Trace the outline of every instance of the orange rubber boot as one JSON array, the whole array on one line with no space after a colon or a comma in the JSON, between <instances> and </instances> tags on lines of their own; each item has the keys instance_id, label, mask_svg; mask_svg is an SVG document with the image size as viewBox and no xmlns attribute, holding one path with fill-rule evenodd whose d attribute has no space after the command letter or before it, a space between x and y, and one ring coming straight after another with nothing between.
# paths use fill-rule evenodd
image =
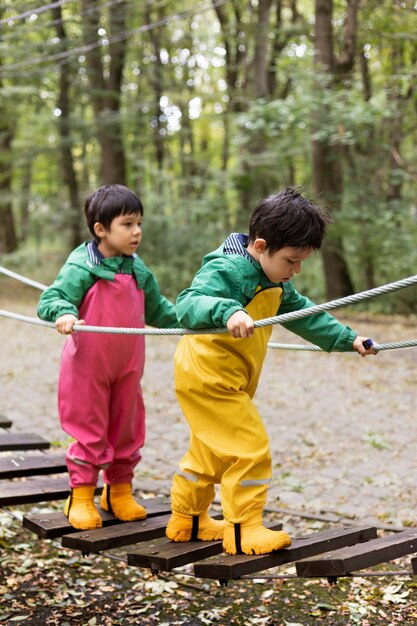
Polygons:
<instances>
[{"instance_id":1,"label":"orange rubber boot","mask_svg":"<svg viewBox=\"0 0 417 626\"><path fill-rule=\"evenodd\" d=\"M113 513L116 518L122 521L134 521L144 519L147 517L146 509L136 502L132 495L132 487L131 483L122 483L109 485L105 483L100 502L100 507L104 510Z\"/></svg>"},{"instance_id":2,"label":"orange rubber boot","mask_svg":"<svg viewBox=\"0 0 417 626\"><path fill-rule=\"evenodd\" d=\"M81 530L90 530L102 527L102 520L94 504L94 499L95 485L87 486L75 487L71 489L71 493L66 502L64 509L64 513L68 518L70 524L75 528Z\"/></svg>"},{"instance_id":3,"label":"orange rubber boot","mask_svg":"<svg viewBox=\"0 0 417 626\"><path fill-rule=\"evenodd\" d=\"M226 522L223 544L225 552L233 555L241 553L249 555L256 554L266 554L286 548L291 545L291 540L288 534L282 531L274 531L266 528L262 523L262 518L257 518L247 522L239 524L235 524Z\"/></svg>"},{"instance_id":4,"label":"orange rubber boot","mask_svg":"<svg viewBox=\"0 0 417 626\"><path fill-rule=\"evenodd\" d=\"M210 517L207 511L197 516L187 515L173 512L166 529L166 535L171 541L178 542L187 542L196 540L207 541L219 540L223 539L225 524L224 520L216 520Z\"/></svg>"}]
</instances>

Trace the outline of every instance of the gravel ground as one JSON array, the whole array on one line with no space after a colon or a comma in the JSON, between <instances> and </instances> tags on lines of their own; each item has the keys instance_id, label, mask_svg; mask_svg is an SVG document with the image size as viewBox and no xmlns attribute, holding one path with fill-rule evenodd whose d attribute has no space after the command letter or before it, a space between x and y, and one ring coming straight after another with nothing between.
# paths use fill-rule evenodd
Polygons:
<instances>
[{"instance_id":1,"label":"gravel ground","mask_svg":"<svg viewBox=\"0 0 417 626\"><path fill-rule=\"evenodd\" d=\"M417 349L383 351L377 357L361 358L355 354L326 354L269 349L257 394L256 402L270 435L274 466L273 484L269 492L268 506L293 509L314 514L334 514L366 522L400 525L416 522L417 428ZM13 420L13 431L37 433L51 441L66 442L57 417L56 389L60 354L65 339L53 330L0 317L0 413ZM149 336L147 340L147 362L143 385L147 409L147 439L136 479L139 488L163 493L168 493L172 474L188 443L188 430L175 399L173 388L173 356L178 337ZM338 315L340 320L380 343L404 339L415 339L415 325L407 318L356 318L343 311ZM0 278L0 308L34 317L38 294L35 289ZM301 343L299 338L276 325L272 336L273 341Z\"/></svg>"}]
</instances>

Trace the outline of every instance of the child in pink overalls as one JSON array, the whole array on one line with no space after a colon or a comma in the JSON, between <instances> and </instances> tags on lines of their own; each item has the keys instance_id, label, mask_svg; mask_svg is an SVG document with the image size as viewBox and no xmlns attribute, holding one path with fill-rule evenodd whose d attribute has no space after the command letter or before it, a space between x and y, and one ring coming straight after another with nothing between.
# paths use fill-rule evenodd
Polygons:
<instances>
[{"instance_id":1,"label":"child in pink overalls","mask_svg":"<svg viewBox=\"0 0 417 626\"><path fill-rule=\"evenodd\" d=\"M132 481L135 467L141 458L140 451L145 439L145 413L140 381L143 374L145 350L143 335L123 335L73 331L74 324L143 328L147 324L159 327L178 327L174 305L161 295L156 279L136 253L142 237L143 206L134 193L122 185L104 185L88 197L85 204L86 221L95 240L82 244L71 253L54 282L41 296L37 312L41 319L55 322L58 332L70 335L64 347L61 361L58 394L59 415L63 430L75 439L67 451L67 465L70 477L71 492L65 506L65 513L73 527L84 530L102 527L102 519L94 504L94 497L99 471L103 470L105 484L100 503L101 509L112 512L119 520L130 521L146 518L146 511L132 496Z\"/></svg>"}]
</instances>

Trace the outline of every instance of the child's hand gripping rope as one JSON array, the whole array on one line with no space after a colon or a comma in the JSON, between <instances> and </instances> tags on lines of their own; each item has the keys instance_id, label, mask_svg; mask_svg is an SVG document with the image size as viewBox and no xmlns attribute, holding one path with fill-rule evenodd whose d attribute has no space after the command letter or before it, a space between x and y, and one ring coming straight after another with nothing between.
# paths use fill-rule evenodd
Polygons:
<instances>
[{"instance_id":1,"label":"child's hand gripping rope","mask_svg":"<svg viewBox=\"0 0 417 626\"><path fill-rule=\"evenodd\" d=\"M353 348L363 357L370 355L377 355L380 350L376 349L371 339L359 336L357 336L353 343Z\"/></svg>"}]
</instances>

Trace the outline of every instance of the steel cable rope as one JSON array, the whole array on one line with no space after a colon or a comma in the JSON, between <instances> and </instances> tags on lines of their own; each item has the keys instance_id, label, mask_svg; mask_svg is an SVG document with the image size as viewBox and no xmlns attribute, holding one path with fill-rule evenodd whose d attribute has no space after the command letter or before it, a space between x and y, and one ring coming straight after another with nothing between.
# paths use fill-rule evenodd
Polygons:
<instances>
[{"instance_id":1,"label":"steel cable rope","mask_svg":"<svg viewBox=\"0 0 417 626\"><path fill-rule=\"evenodd\" d=\"M18 15L0 19L0 25L7 24L12 21L18 21L35 14L37 15L46 11L57 7L61 5L62 6L70 2L72 2L75 0L58 0L56 1L38 8L30 9L25 12Z\"/></svg>"},{"instance_id":2,"label":"steel cable rope","mask_svg":"<svg viewBox=\"0 0 417 626\"><path fill-rule=\"evenodd\" d=\"M182 14L175 14L157 22L141 26L136 29L129 31L122 31L110 37L101 37L99 41L82 47L69 49L51 56L42 58L35 59L35 63L41 63L50 60L54 61L58 56L62 59L54 65L58 67L65 65L73 61L75 56L91 50L100 46L106 47L116 42L124 40L137 33L151 30L165 25L171 21L180 21L209 10L212 6L205 6L200 10L189 11ZM17 79L35 76L42 76L45 72L50 71L50 66L46 65L35 70L30 70L4 74L3 78L12 79ZM32 67L32 64L24 61L14 64L0 66L0 78L2 71L9 72L8 68L21 67ZM226 4L232 0L217 0L215 6ZM127 36L118 38L116 37L123 33Z\"/></svg>"},{"instance_id":3,"label":"steel cable rope","mask_svg":"<svg viewBox=\"0 0 417 626\"><path fill-rule=\"evenodd\" d=\"M233 0L212 0L212 4L205 6L203 1L202 6L195 9L190 9L164 18L154 23L148 24L129 31L122 31L114 35L115 38L118 34L126 33L126 39L132 34L146 30L150 30L165 25L171 21L179 21L206 11L231 2ZM0 72L20 67L32 67L34 63L41 63L49 60L53 61L56 60L56 54L42 59L36 59L29 63L25 62L0 66ZM89 49L102 45L105 40L107 45L122 40L103 37L94 44L89 45L93 47ZM110 0L98 9L92 8L86 10L85 14L91 13L111 5L123 1L121 0ZM43 69L33 72L26 72L18 74L9 75L8 78L18 78L43 72ZM82 47L68 50L60 54L65 55L73 55L83 51ZM51 8L60 4L60 1L42 8L39 12ZM12 21L17 18L4 18L0 23ZM26 17L36 11L31 11L25 14L21 14ZM65 22L65 20L59 20L50 24ZM63 65L71 60L65 61L57 65ZM64 2L70 2L73 0L61 0ZM412 35L406 35L408 38Z\"/></svg>"},{"instance_id":4,"label":"steel cable rope","mask_svg":"<svg viewBox=\"0 0 417 626\"><path fill-rule=\"evenodd\" d=\"M417 274L376 288L303 309L261 320L255 321L255 328L284 323L309 316L318 313L340 307L416 284L417 280ZM228 334L227 328L216 328L194 329L174 328L170 329L105 327L75 324L74 331L80 332L91 332L117 334L166 335L207 334ZM0 309L0 316L36 325L56 328L54 323L6 311ZM417 346L417 340L404 340L406 341L381 344L373 343L376 350L385 350ZM8 276L22 281L43 291L48 287L43 284L29 279L0 266L0 272ZM294 350L302 350L323 351L315 345L286 344L279 344L272 342L267 347Z\"/></svg>"},{"instance_id":5,"label":"steel cable rope","mask_svg":"<svg viewBox=\"0 0 417 626\"><path fill-rule=\"evenodd\" d=\"M13 278L21 282L29 285L39 289L39 290L43 291L47 289L47 285L33 280L23 276L4 267L0 266L0 273L1 273L11 278Z\"/></svg>"},{"instance_id":6,"label":"steel cable rope","mask_svg":"<svg viewBox=\"0 0 417 626\"><path fill-rule=\"evenodd\" d=\"M117 42L122 41L137 33L144 32L164 26L172 21L180 21L205 12L213 8L232 2L232 0L213 0L213 4L200 6L193 10L192 9L168 16L150 24L145 24L129 31L121 31L109 37L102 37L97 42L76 48L72 48L63 52L41 58L33 59L29 62L23 61L17 63L0 66L0 72L7 72L11 69L17 69L20 67L30 67L31 69L25 72L20 72L16 74L7 74L7 78L19 78L36 74L42 74L48 68L41 68L35 71L31 68L33 63L55 62L58 58L64 59L54 65L64 65L72 60L66 57L72 57L76 55L93 49L102 45L107 46ZM54 22L50 22L47 26L56 23L65 22L65 20L58 20ZM117 36L121 34L127 35L118 39ZM260 38L267 41L269 37L265 36ZM109 5L114 4L110 0ZM120 0L114 0L115 3ZM411 72L412 75L416 72Z\"/></svg>"},{"instance_id":7,"label":"steel cable rope","mask_svg":"<svg viewBox=\"0 0 417 626\"><path fill-rule=\"evenodd\" d=\"M78 11L76 14L67 16L60 19L51 20L46 23L34 22L30 24L26 23L25 25L30 29L30 34L39 33L48 28L51 28L58 24L77 24L81 25L81 21L77 21L80 17L90 15L97 12L124 1L125 0L109 0L100 6L90 7L84 10ZM7 44L12 41L17 39L22 36L22 31L10 31L2 35L2 44ZM11 17L4 21L11 22L15 21L15 17ZM31 16L34 12L32 10L30 14ZM68 2L74 0L67 0ZM50 8L54 8L52 5Z\"/></svg>"},{"instance_id":8,"label":"steel cable rope","mask_svg":"<svg viewBox=\"0 0 417 626\"><path fill-rule=\"evenodd\" d=\"M227 334L229 330L222 328L190 329L180 328L171 329L107 327L80 325L76 324L73 331L80 332L94 332L104 334L160 335L177 335ZM5 310L0 310L0 316L22 322L56 329L56 324L27 316L10 312ZM382 343L373 342L374 348L379 351L413 347L417 346L417 339L413 340L406 340L398 342ZM294 350L327 352L316 346L304 344L281 344L272 342L267 344L268 348L288 350ZM286 317L293 315L290 313L268 319L268 324L261 324L264 320L255 321L255 328L267 325L283 324L290 320ZM311 307L307 309L301 309L305 314L299 317L306 317L319 312L312 310L316 307Z\"/></svg>"},{"instance_id":9,"label":"steel cable rope","mask_svg":"<svg viewBox=\"0 0 417 626\"><path fill-rule=\"evenodd\" d=\"M0 66L0 72L4 73L10 70L26 67L30 68L38 64L52 62L59 65L64 64L66 59L92 50L101 46L106 47L114 43L127 39L133 35L166 25L172 22L177 22L207 11L219 6L229 3L232 0L213 0L209 2L206 1L202 2L194 8L167 16L155 22L143 25L133 29L122 31L108 37L102 37L98 40L89 44L44 57L39 57L28 62L26 61Z\"/></svg>"}]
</instances>

